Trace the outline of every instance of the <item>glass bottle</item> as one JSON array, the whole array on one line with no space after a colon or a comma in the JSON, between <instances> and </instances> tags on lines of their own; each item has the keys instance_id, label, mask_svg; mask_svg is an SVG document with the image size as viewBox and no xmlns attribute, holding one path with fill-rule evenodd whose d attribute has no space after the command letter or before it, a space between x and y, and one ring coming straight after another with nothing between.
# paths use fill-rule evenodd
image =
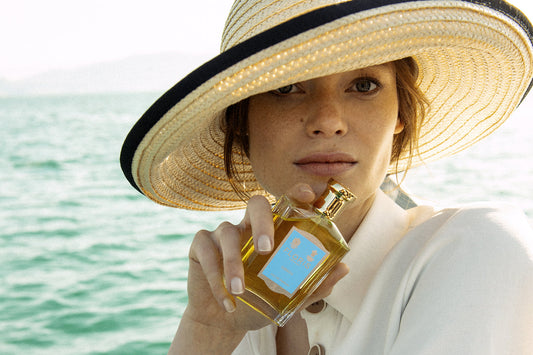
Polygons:
<instances>
[{"instance_id":1,"label":"glass bottle","mask_svg":"<svg viewBox=\"0 0 533 355\"><path fill-rule=\"evenodd\" d=\"M237 297L279 326L283 326L348 251L349 247L339 231L332 221L346 203L356 198L346 187L331 179L325 191L314 205L298 204L284 195L277 201L273 209L273 216L275 230L273 252L267 255L261 255L255 252L252 238L251 237L241 250L245 276L245 292Z\"/></svg>"}]
</instances>

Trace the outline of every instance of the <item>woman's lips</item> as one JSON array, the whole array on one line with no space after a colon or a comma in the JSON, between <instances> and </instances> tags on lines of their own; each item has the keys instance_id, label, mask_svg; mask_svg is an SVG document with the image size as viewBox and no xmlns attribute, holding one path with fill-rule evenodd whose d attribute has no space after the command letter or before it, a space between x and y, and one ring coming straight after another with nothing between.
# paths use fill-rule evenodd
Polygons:
<instances>
[{"instance_id":1,"label":"woman's lips","mask_svg":"<svg viewBox=\"0 0 533 355\"><path fill-rule=\"evenodd\" d=\"M355 166L357 162L354 158L347 154L343 153L315 153L307 156L294 162L295 165L306 172L314 175L323 176L330 176L328 177L339 175Z\"/></svg>"}]
</instances>

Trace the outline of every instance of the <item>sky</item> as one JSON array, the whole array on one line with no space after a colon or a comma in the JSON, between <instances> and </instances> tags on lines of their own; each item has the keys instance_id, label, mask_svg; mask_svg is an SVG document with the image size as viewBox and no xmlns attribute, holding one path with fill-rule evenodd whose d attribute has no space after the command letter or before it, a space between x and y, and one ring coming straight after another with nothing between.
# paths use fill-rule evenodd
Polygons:
<instances>
[{"instance_id":1,"label":"sky","mask_svg":"<svg viewBox=\"0 0 533 355\"><path fill-rule=\"evenodd\" d=\"M182 51L189 53L204 55L206 60L218 52L220 39L225 19L234 0L45 0L0 0L0 79L17 80L51 70L66 70L96 63L123 59L135 55ZM529 0L512 0L511 3L518 7L533 21L533 2Z\"/></svg>"},{"instance_id":2,"label":"sky","mask_svg":"<svg viewBox=\"0 0 533 355\"><path fill-rule=\"evenodd\" d=\"M91 64L122 59L135 55L182 51L203 54L208 58L217 53L226 16L233 2L232 0L141 0L0 0L0 78L14 80L30 76L34 74L57 69L70 69Z\"/></svg>"}]
</instances>

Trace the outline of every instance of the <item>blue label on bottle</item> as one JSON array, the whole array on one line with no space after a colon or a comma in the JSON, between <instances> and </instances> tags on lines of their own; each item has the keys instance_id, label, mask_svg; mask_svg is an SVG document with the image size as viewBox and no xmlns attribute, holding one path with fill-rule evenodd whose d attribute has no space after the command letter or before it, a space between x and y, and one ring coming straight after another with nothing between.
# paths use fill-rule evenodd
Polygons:
<instances>
[{"instance_id":1,"label":"blue label on bottle","mask_svg":"<svg viewBox=\"0 0 533 355\"><path fill-rule=\"evenodd\" d=\"M323 247L319 241L313 235L304 236L305 232L293 227L275 253L259 274L259 277L263 279L271 289L279 293L282 293L290 297L297 291L300 286L329 253Z\"/></svg>"}]
</instances>

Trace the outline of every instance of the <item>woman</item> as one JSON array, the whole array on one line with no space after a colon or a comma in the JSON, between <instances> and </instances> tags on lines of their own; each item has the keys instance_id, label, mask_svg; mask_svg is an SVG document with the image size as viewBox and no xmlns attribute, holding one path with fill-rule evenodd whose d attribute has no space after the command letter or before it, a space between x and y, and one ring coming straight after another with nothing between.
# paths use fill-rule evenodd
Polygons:
<instances>
[{"instance_id":1,"label":"woman","mask_svg":"<svg viewBox=\"0 0 533 355\"><path fill-rule=\"evenodd\" d=\"M211 210L246 208L244 218L237 226L225 221L214 231L198 231L191 246L188 286L189 301L169 353L198 354L298 354L302 353L365 354L533 354L533 310L530 300L533 296L533 234L524 215L507 206L474 205L437 210L425 205L405 210L378 189L387 175L457 152L489 134L505 120L528 92L533 75L532 26L519 11L500 0L481 5L474 1L293 1L236 1L231 10L223 36L221 54L174 86L148 110L126 138L121 157L122 167L131 184L156 202L180 208ZM273 236L271 201L283 194L303 203L313 203L331 177L347 186L358 197L335 221L352 249L289 322L279 329L234 298L245 291L240 250L246 231L251 230L257 251L272 254Z\"/></svg>"}]
</instances>

